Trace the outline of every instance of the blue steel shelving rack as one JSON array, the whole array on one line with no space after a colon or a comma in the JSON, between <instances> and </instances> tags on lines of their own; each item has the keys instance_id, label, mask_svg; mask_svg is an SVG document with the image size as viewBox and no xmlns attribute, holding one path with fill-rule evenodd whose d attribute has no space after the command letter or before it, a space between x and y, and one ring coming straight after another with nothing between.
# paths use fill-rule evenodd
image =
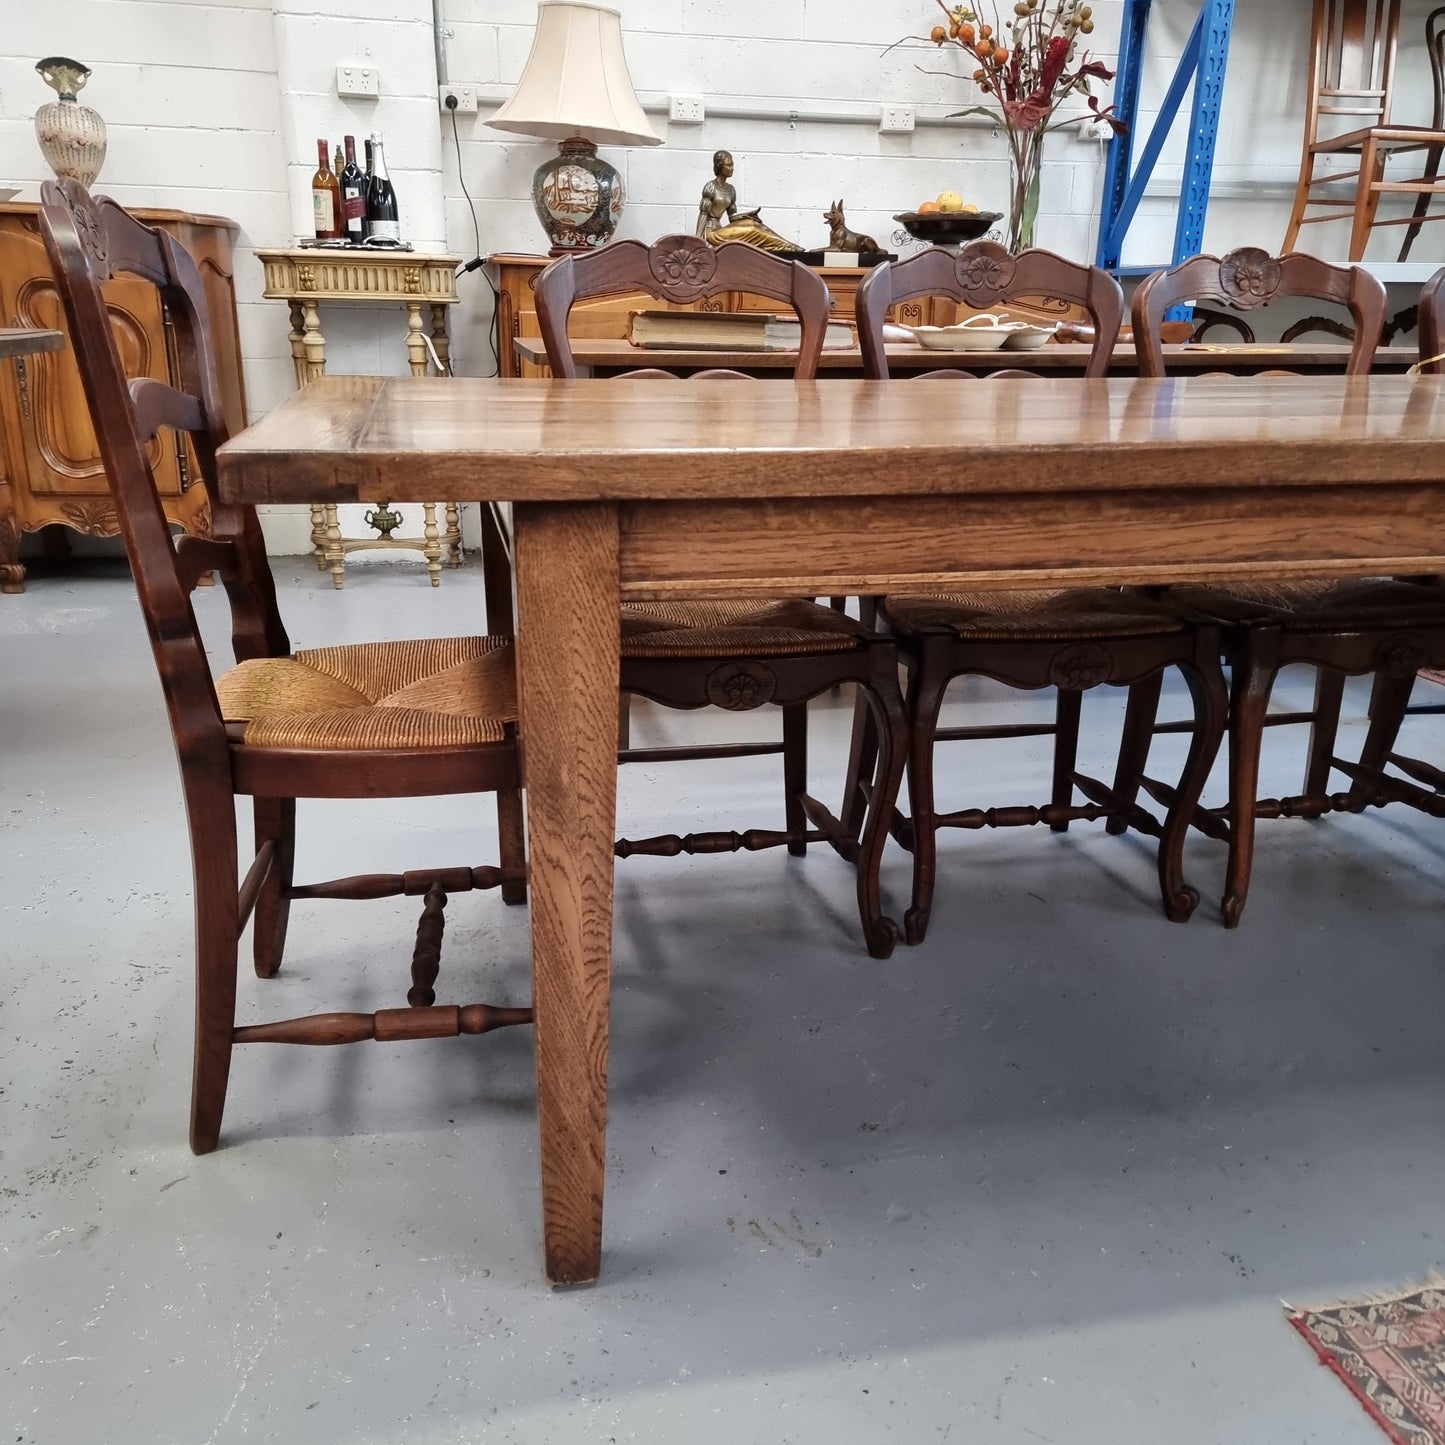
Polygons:
<instances>
[{"instance_id":1,"label":"blue steel shelving rack","mask_svg":"<svg viewBox=\"0 0 1445 1445\"><path fill-rule=\"evenodd\" d=\"M1205 0L1152 130L1140 151L1137 166L1131 171L1147 26L1153 0L1126 0L1114 102L1129 131L1112 139L1108 153L1096 264L1115 273L1153 271L1157 266L1120 267L1124 239L1192 80L1194 92L1187 158L1183 176L1172 265L1201 251L1235 4L1235 0Z\"/></svg>"}]
</instances>

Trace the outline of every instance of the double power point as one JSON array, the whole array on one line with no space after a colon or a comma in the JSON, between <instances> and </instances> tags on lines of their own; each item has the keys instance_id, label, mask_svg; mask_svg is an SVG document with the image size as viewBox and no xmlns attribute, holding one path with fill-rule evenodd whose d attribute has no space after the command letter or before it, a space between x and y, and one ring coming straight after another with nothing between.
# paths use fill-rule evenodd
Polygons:
<instances>
[{"instance_id":1,"label":"double power point","mask_svg":"<svg viewBox=\"0 0 1445 1445\"><path fill-rule=\"evenodd\" d=\"M478 109L476 87L469 84L446 83L439 85L439 103L442 109L464 114L476 114Z\"/></svg>"}]
</instances>

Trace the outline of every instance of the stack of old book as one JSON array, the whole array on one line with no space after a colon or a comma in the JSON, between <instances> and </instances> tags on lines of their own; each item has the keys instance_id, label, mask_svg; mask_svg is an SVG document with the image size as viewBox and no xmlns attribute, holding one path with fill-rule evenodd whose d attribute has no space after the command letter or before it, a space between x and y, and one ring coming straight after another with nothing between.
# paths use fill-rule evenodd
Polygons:
<instances>
[{"instance_id":1,"label":"stack of old book","mask_svg":"<svg viewBox=\"0 0 1445 1445\"><path fill-rule=\"evenodd\" d=\"M636 347L661 350L699 350L725 352L777 352L796 351L800 345L801 324L796 316L745 312L721 313L673 310L643 310L630 314L627 338ZM829 321L823 346L832 349L845 349L857 345L853 329L847 322Z\"/></svg>"}]
</instances>

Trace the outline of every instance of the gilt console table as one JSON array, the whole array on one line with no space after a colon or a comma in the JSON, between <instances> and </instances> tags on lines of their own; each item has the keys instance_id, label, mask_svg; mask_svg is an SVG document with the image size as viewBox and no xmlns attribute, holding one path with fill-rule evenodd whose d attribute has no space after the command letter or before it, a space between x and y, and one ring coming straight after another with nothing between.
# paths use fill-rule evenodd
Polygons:
<instances>
[{"instance_id":1,"label":"gilt console table","mask_svg":"<svg viewBox=\"0 0 1445 1445\"><path fill-rule=\"evenodd\" d=\"M450 370L447 308L457 302L455 277L462 258L452 254L316 246L256 251L264 269L264 297L286 301L290 311L290 346L299 388L326 373L326 343L321 322L321 303L402 304L407 311L406 348L412 376L428 375L429 343L442 373ZM461 561L460 513L456 502L448 501L445 506L445 532L437 527L437 502L423 502L424 530L422 539L394 537L391 532L399 519L385 503L366 519L381 533L378 537L343 537L335 504L311 504L311 548L319 570L329 570L336 589L343 586L346 555L354 551L392 547L423 552L432 586L439 586L444 548L453 567Z\"/></svg>"}]
</instances>

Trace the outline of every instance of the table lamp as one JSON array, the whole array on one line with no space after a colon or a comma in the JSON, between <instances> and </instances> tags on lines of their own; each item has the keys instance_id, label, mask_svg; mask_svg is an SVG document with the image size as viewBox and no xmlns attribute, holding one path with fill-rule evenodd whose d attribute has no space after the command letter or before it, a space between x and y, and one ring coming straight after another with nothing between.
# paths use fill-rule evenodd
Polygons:
<instances>
[{"instance_id":1,"label":"table lamp","mask_svg":"<svg viewBox=\"0 0 1445 1445\"><path fill-rule=\"evenodd\" d=\"M532 49L514 93L486 123L497 129L560 141L558 154L540 166L533 177L532 196L537 215L549 237L553 256L602 247L612 238L624 201L622 178L613 166L597 155L596 144L661 145L638 102L631 82L622 45L620 11L584 0L540 0Z\"/></svg>"}]
</instances>

